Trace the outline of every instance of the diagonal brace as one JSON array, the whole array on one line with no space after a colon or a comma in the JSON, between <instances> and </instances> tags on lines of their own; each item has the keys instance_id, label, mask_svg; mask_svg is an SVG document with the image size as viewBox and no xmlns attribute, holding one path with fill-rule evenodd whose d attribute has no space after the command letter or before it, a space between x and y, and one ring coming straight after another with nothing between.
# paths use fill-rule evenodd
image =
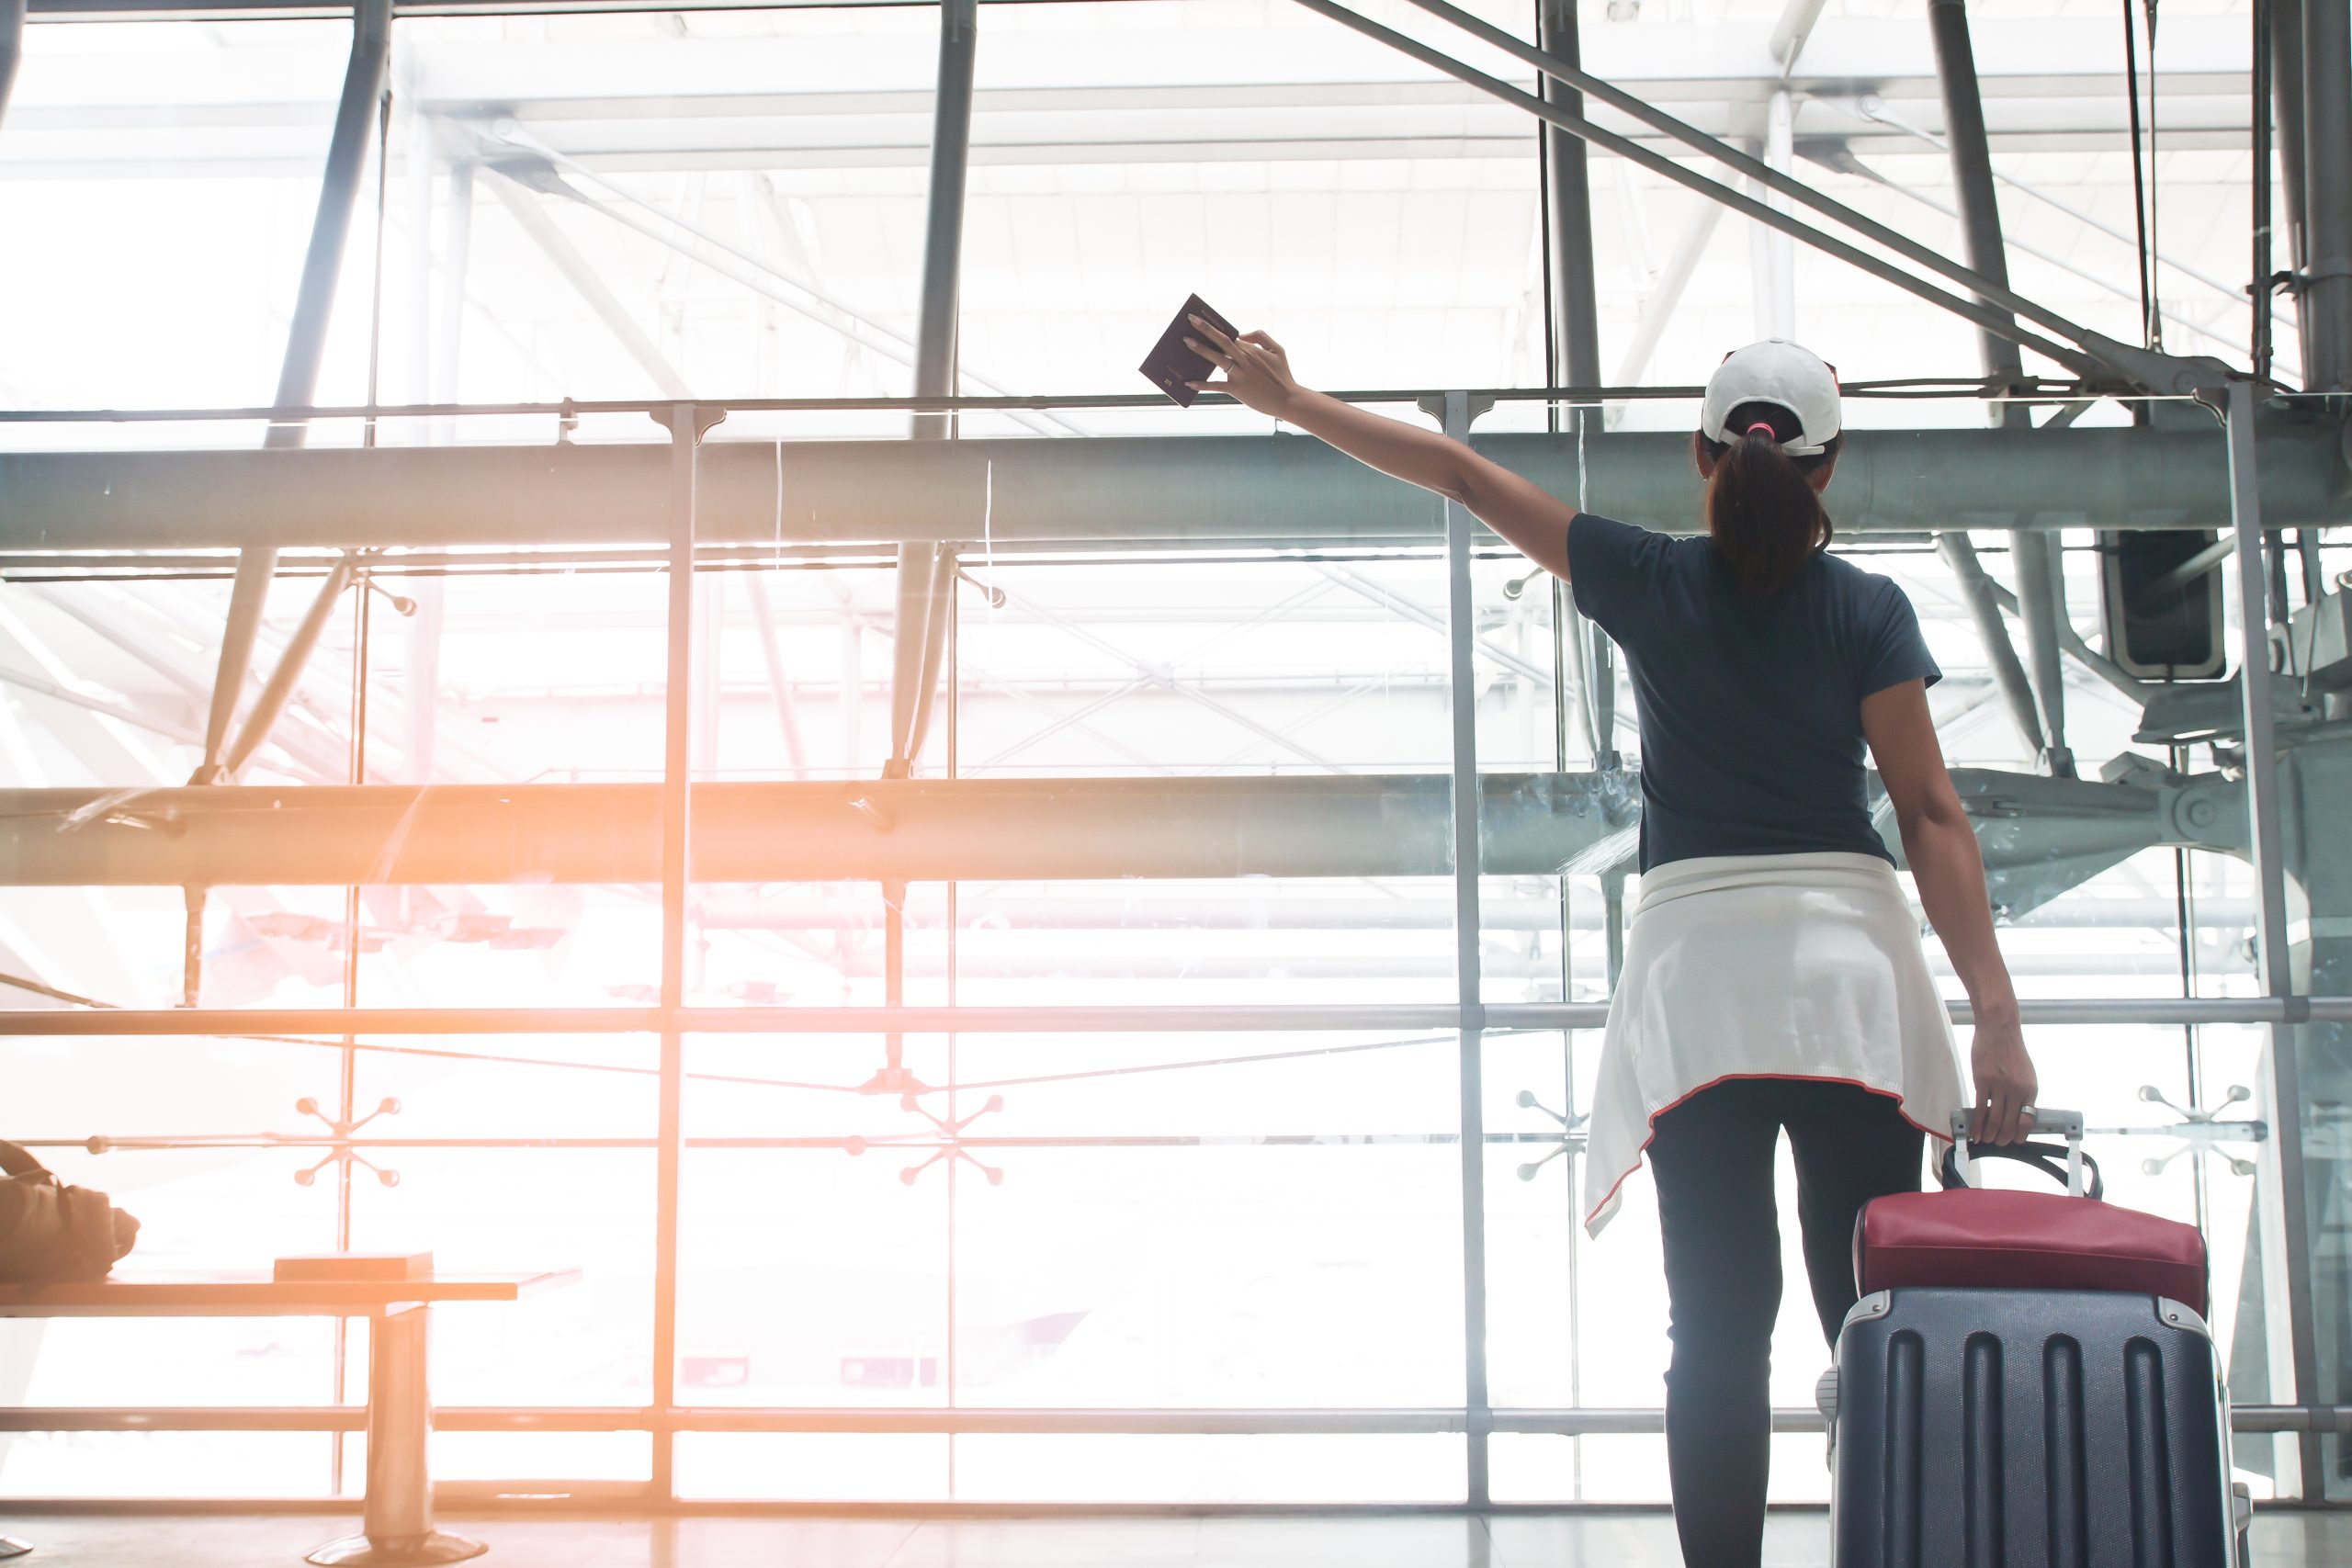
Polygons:
<instances>
[{"instance_id":1,"label":"diagonal brace","mask_svg":"<svg viewBox=\"0 0 2352 1568\"><path fill-rule=\"evenodd\" d=\"M1689 170L1667 157L1329 0L1297 0L1315 11L1740 213L1833 255L2007 340L2036 350L2083 377L2120 376L2152 391L2187 393L2229 374L2218 361L2191 360L2130 348L2049 310L1625 92L1441 0L1413 0L1414 4L1562 82L1568 83L1749 176L1769 189L1830 215L1864 235L1967 287L1978 299L1957 296L1741 192ZM2009 312L2041 323L2070 341L2063 344L2017 326Z\"/></svg>"},{"instance_id":2,"label":"diagonal brace","mask_svg":"<svg viewBox=\"0 0 2352 1568\"><path fill-rule=\"evenodd\" d=\"M327 622L356 572L354 558L347 553L334 564L288 644L235 740L220 761L221 781L232 779L266 739L284 710L324 631Z\"/></svg>"},{"instance_id":3,"label":"diagonal brace","mask_svg":"<svg viewBox=\"0 0 2352 1568\"><path fill-rule=\"evenodd\" d=\"M2005 279L1987 276L1875 220L1743 150L1709 134L1634 96L1442 0L1412 0L1413 4L1535 67L1545 75L1572 84L1623 112L1784 197L1803 204L1964 287L1987 304L2005 308L2076 344L2085 341L2087 329L2009 288Z\"/></svg>"},{"instance_id":4,"label":"diagonal brace","mask_svg":"<svg viewBox=\"0 0 2352 1568\"><path fill-rule=\"evenodd\" d=\"M389 65L391 0L355 0L353 39L275 401L279 409L310 405L315 398L336 285ZM255 547L240 551L208 719L205 753L197 782L213 782L224 774L223 754L277 561L276 549ZM274 423L264 437L266 449L304 446L309 427L301 423Z\"/></svg>"},{"instance_id":5,"label":"diagonal brace","mask_svg":"<svg viewBox=\"0 0 2352 1568\"><path fill-rule=\"evenodd\" d=\"M0 0L0 118L5 118L8 100L22 52L22 40L28 7L27 0Z\"/></svg>"}]
</instances>

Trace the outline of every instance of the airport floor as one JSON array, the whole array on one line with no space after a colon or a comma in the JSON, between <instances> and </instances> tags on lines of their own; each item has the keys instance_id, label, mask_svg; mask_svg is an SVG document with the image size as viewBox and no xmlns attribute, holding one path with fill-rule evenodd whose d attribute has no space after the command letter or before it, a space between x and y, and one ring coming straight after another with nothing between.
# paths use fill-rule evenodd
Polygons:
<instances>
[{"instance_id":1,"label":"airport floor","mask_svg":"<svg viewBox=\"0 0 2352 1568\"><path fill-rule=\"evenodd\" d=\"M441 1524L489 1543L482 1568L1679 1568L1670 1518L1661 1510L1576 1515L1183 1517L942 1519L444 1516ZM10 1517L0 1529L35 1543L21 1568L299 1568L304 1552L353 1527L349 1515L74 1515ZM2352 1564L2352 1514L2276 1512L2256 1517L2254 1540L2256 1568L2302 1568ZM1775 1511L1768 1531L1764 1568L1826 1568L1826 1517L1818 1510Z\"/></svg>"}]
</instances>

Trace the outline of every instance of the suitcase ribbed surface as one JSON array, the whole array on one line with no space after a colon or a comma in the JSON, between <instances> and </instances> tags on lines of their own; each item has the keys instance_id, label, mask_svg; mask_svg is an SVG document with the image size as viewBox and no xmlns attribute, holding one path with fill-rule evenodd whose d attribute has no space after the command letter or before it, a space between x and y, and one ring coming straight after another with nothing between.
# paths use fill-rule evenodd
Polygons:
<instances>
[{"instance_id":1,"label":"suitcase ribbed surface","mask_svg":"<svg viewBox=\"0 0 2352 1568\"><path fill-rule=\"evenodd\" d=\"M2167 1322L2157 1299L2109 1292L1918 1289L1892 1292L1886 1315L1850 1322L1840 1338L1834 1534L1837 1568L2228 1568L2232 1559L2227 1476L2214 1348L2194 1318Z\"/></svg>"}]
</instances>

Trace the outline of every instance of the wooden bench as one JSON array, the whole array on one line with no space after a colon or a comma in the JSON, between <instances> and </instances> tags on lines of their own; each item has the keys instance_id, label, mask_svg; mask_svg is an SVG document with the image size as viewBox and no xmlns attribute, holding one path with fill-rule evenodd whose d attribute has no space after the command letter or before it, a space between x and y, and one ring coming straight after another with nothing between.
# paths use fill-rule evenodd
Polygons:
<instances>
[{"instance_id":1,"label":"wooden bench","mask_svg":"<svg viewBox=\"0 0 2352 1568\"><path fill-rule=\"evenodd\" d=\"M123 1276L91 1283L0 1286L0 1317L172 1316L318 1316L368 1319L371 1325L363 1531L322 1545L306 1559L322 1568L449 1563L478 1556L487 1549L481 1542L435 1529L426 1447L431 1419L427 1375L429 1308L436 1302L510 1302L577 1280L576 1269L529 1274L444 1276L424 1280L351 1282L277 1281L265 1275L211 1275L170 1278ZM29 1546L0 1538L0 1557L21 1555Z\"/></svg>"}]
</instances>

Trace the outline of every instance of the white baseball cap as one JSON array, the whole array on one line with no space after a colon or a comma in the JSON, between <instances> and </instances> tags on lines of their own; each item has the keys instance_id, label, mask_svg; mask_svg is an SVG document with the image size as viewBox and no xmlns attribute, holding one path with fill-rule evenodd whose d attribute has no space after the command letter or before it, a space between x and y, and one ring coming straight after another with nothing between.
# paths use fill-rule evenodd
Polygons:
<instances>
[{"instance_id":1,"label":"white baseball cap","mask_svg":"<svg viewBox=\"0 0 2352 1568\"><path fill-rule=\"evenodd\" d=\"M1774 338L1750 344L1728 354L1708 380L1700 429L1710 439L1727 444L1736 443L1747 433L1729 430L1728 422L1734 410L1746 403L1764 402L1787 410L1799 423L1800 440L1782 444L1781 449L1791 457L1817 457L1841 431L1840 397L1835 369L1813 352L1789 340Z\"/></svg>"}]
</instances>

